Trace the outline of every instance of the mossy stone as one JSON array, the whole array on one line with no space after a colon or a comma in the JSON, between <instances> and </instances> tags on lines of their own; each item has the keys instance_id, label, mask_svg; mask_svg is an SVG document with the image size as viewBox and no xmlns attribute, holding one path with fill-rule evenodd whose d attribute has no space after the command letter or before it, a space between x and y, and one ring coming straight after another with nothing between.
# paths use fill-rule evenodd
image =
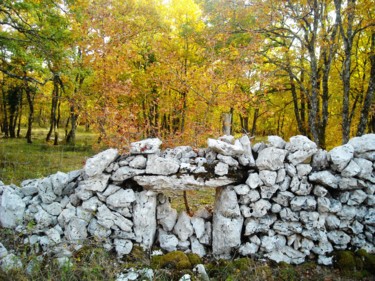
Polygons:
<instances>
[{"instance_id":1,"label":"mossy stone","mask_svg":"<svg viewBox=\"0 0 375 281\"><path fill-rule=\"evenodd\" d=\"M202 264L202 260L199 255L198 255L194 253L189 253L187 254L186 254L192 266L193 267L197 265L198 264Z\"/></svg>"},{"instance_id":2,"label":"mossy stone","mask_svg":"<svg viewBox=\"0 0 375 281\"><path fill-rule=\"evenodd\" d=\"M371 273L374 274L375 274L375 255L367 253L367 251L363 249L360 249L355 252L356 258L356 265L358 270L366 270Z\"/></svg>"},{"instance_id":3,"label":"mossy stone","mask_svg":"<svg viewBox=\"0 0 375 281\"><path fill-rule=\"evenodd\" d=\"M188 269L192 268L192 265L187 255L184 253L180 251L175 251L171 252L166 254L167 255L157 256L153 256L151 260L151 266L153 269L157 269L164 268L181 270L184 269Z\"/></svg>"},{"instance_id":4,"label":"mossy stone","mask_svg":"<svg viewBox=\"0 0 375 281\"><path fill-rule=\"evenodd\" d=\"M254 262L252 259L245 257L244 258L240 258L233 261L233 266L237 269L242 270L240 271L248 270L250 266L251 266L255 263Z\"/></svg>"},{"instance_id":5,"label":"mossy stone","mask_svg":"<svg viewBox=\"0 0 375 281\"><path fill-rule=\"evenodd\" d=\"M336 267L345 272L350 272L356 269L356 263L354 255L354 253L350 251L339 251L335 253L336 259L336 264L335 262Z\"/></svg>"}]
</instances>

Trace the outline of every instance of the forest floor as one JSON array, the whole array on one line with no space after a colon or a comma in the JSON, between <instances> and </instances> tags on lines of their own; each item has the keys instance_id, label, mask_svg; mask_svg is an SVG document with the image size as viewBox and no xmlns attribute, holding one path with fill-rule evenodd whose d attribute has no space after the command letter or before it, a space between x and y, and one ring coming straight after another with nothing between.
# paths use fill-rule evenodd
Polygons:
<instances>
[{"instance_id":1,"label":"forest floor","mask_svg":"<svg viewBox=\"0 0 375 281\"><path fill-rule=\"evenodd\" d=\"M37 261L33 272L28 274L23 270L14 270L7 273L0 270L0 280L116 280L116 276L130 268L145 268L150 267L154 269L154 280L177 280L187 273L193 276L192 280L202 280L194 277L192 268L197 261L191 261L191 265L184 268L172 267L169 262L165 267L156 264L151 256L135 247L132 253L121 260L117 260L115 253L106 251L96 245L96 241L88 241L84 247L76 251L72 258L72 264L60 267L47 255L43 255L42 259ZM105 148L95 145L97 135L79 130L77 134L77 143L74 147L62 144L55 146L51 143L47 143L44 139L47 133L47 129L36 129L32 144L27 144L25 138L15 139L0 138L0 180L7 184L14 184L18 186L23 180L44 177L59 171L66 172L82 168L87 158L92 156ZM334 267L328 267L320 266L313 262L307 262L301 265L293 266L284 263L278 264L263 260L256 260L249 258L234 259L230 261L207 259L200 261L204 263L211 280L320 280L324 281L343 280L375 280L375 255L371 260L372 269L367 268L361 263L357 264L358 257L354 253L349 264L345 259L343 265L338 264ZM24 264L28 264L40 255L22 243L24 237L12 230L0 228L0 241L8 250L13 251L20 256ZM213 207L215 194L214 190L188 192L187 196L190 208L194 211L199 207L204 206ZM182 192L171 192L172 206L179 211L185 210Z\"/></svg>"}]
</instances>

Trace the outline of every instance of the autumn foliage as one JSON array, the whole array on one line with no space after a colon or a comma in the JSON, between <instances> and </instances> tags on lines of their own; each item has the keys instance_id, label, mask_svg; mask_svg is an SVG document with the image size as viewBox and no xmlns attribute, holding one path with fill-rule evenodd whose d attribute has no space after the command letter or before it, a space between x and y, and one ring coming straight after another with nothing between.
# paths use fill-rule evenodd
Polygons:
<instances>
[{"instance_id":1,"label":"autumn foliage","mask_svg":"<svg viewBox=\"0 0 375 281\"><path fill-rule=\"evenodd\" d=\"M64 137L66 142L74 144L76 126L85 126L98 132L98 141L119 147L125 147L132 141L148 137L160 137L168 144L185 144L200 146L208 137L221 135L223 114L231 114L231 134L246 134L257 136L277 134L285 138L298 134L306 135L323 147L329 147L348 140L352 136L375 131L373 98L375 86L375 1L333 0L300 0L296 1L246 0L126 0L92 0L38 0L18 1L4 0L0 5L0 24L1 130L5 137L17 137L17 128L28 126L28 141L32 143L32 128L36 125L49 127L50 132L45 140L54 140L55 145ZM59 128L65 128L65 136L59 136Z\"/></svg>"}]
</instances>

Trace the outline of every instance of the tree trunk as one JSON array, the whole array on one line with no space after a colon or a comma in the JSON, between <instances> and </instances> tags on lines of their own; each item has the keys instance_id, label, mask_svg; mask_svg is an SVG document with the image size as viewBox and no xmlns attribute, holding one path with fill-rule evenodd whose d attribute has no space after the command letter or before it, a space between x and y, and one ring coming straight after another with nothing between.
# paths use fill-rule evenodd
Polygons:
<instances>
[{"instance_id":1,"label":"tree trunk","mask_svg":"<svg viewBox=\"0 0 375 281\"><path fill-rule=\"evenodd\" d=\"M9 127L8 123L7 106L5 90L4 85L5 82L3 77L2 86L2 101L3 115L3 119L2 130L4 134L4 135L7 139L9 136Z\"/></svg>"},{"instance_id":2,"label":"tree trunk","mask_svg":"<svg viewBox=\"0 0 375 281\"><path fill-rule=\"evenodd\" d=\"M368 123L369 114L372 103L374 93L375 89L375 32L373 31L371 35L371 45L370 60L371 66L370 75L369 79L368 86L364 102L361 112L360 119L357 130L357 136L360 136L364 134L366 127ZM374 119L374 115L373 117L372 119ZM373 120L371 121L374 122Z\"/></svg>"},{"instance_id":3,"label":"tree trunk","mask_svg":"<svg viewBox=\"0 0 375 281\"><path fill-rule=\"evenodd\" d=\"M351 56L354 36L353 29L353 25L355 9L355 0L347 0L347 11L348 11L346 19L346 32L344 29L341 13L341 0L334 0L336 17L340 29L340 33L343 41L344 49L344 59L342 69L341 77L343 84L343 98L342 102L343 106L342 111L342 143L344 144L348 142L350 135L350 125L351 127L349 98L351 83L350 84L351 69Z\"/></svg>"},{"instance_id":4,"label":"tree trunk","mask_svg":"<svg viewBox=\"0 0 375 281\"><path fill-rule=\"evenodd\" d=\"M22 88L20 94L19 112L18 117L17 134L17 138L20 138L21 124L22 119L23 103L23 99Z\"/></svg>"},{"instance_id":5,"label":"tree trunk","mask_svg":"<svg viewBox=\"0 0 375 281\"><path fill-rule=\"evenodd\" d=\"M33 91L29 88L27 80L25 78L24 83L24 89L25 87L26 96L29 108L28 123L27 131L26 135L27 143L31 144L32 142L32 128L34 116L34 102L35 92Z\"/></svg>"},{"instance_id":6,"label":"tree trunk","mask_svg":"<svg viewBox=\"0 0 375 281\"><path fill-rule=\"evenodd\" d=\"M54 145L57 145L58 143L57 121L57 115L56 117L58 104L59 94L59 79L57 75L54 75L53 84L54 86L52 92L51 112L50 117L50 128L46 138L47 143L51 138L53 132L54 134Z\"/></svg>"},{"instance_id":7,"label":"tree trunk","mask_svg":"<svg viewBox=\"0 0 375 281\"><path fill-rule=\"evenodd\" d=\"M251 136L255 136L256 132L256 128L257 130L256 125L258 123L256 123L259 116L259 108L256 108L254 112L253 119L252 127L251 132Z\"/></svg>"},{"instance_id":8,"label":"tree trunk","mask_svg":"<svg viewBox=\"0 0 375 281\"><path fill-rule=\"evenodd\" d=\"M289 80L291 88L291 90L293 101L294 109L294 113L297 123L298 130L302 135L306 135L306 133L302 119L302 117L301 115L305 113L303 111L299 109L298 97L294 80L293 76L291 72L291 68L290 70L289 66L287 70L289 75Z\"/></svg>"},{"instance_id":9,"label":"tree trunk","mask_svg":"<svg viewBox=\"0 0 375 281\"><path fill-rule=\"evenodd\" d=\"M223 135L231 135L231 130L232 118L232 114L230 113L223 113L222 116L222 131Z\"/></svg>"},{"instance_id":10,"label":"tree trunk","mask_svg":"<svg viewBox=\"0 0 375 281\"><path fill-rule=\"evenodd\" d=\"M239 114L241 126L241 129L242 133L248 134L249 130L249 118L248 116L244 116L241 114Z\"/></svg>"}]
</instances>

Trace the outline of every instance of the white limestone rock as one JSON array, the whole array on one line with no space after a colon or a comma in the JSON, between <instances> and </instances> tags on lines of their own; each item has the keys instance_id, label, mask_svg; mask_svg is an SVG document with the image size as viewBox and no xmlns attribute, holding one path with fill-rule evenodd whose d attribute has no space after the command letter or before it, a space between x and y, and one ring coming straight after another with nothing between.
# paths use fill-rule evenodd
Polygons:
<instances>
[{"instance_id":1,"label":"white limestone rock","mask_svg":"<svg viewBox=\"0 0 375 281\"><path fill-rule=\"evenodd\" d=\"M205 220L203 218L195 216L194 215L191 219L191 223L193 227L195 235L199 239L204 235L205 231Z\"/></svg>"},{"instance_id":2,"label":"white limestone rock","mask_svg":"<svg viewBox=\"0 0 375 281\"><path fill-rule=\"evenodd\" d=\"M330 241L337 245L345 245L349 243L351 239L349 235L344 232L340 230L335 230L327 233L327 236Z\"/></svg>"},{"instance_id":3,"label":"white limestone rock","mask_svg":"<svg viewBox=\"0 0 375 281\"><path fill-rule=\"evenodd\" d=\"M128 254L132 251L133 245L133 244L130 240L124 239L114 239L114 241L115 249L119 258L123 257L123 256Z\"/></svg>"},{"instance_id":4,"label":"white limestone rock","mask_svg":"<svg viewBox=\"0 0 375 281\"><path fill-rule=\"evenodd\" d=\"M173 231L178 237L182 242L187 241L189 238L194 232L194 231L193 227L191 223L191 219L189 215L184 211L182 212L181 212L174 227Z\"/></svg>"},{"instance_id":5,"label":"white limestone rock","mask_svg":"<svg viewBox=\"0 0 375 281\"><path fill-rule=\"evenodd\" d=\"M131 189L121 189L106 198L106 202L108 205L114 208L118 208L129 207L131 203L133 203L136 199L134 191Z\"/></svg>"},{"instance_id":6,"label":"white limestone rock","mask_svg":"<svg viewBox=\"0 0 375 281\"><path fill-rule=\"evenodd\" d=\"M208 148L210 148L214 151L220 154L227 156L237 156L243 154L244 152L243 146L238 142L233 145L223 141L214 139L208 138L207 142Z\"/></svg>"},{"instance_id":7,"label":"white limestone rock","mask_svg":"<svg viewBox=\"0 0 375 281\"><path fill-rule=\"evenodd\" d=\"M258 245L254 243L246 242L246 243L241 245L239 249L239 251L240 255L245 256L253 255L257 253L259 249L259 245Z\"/></svg>"},{"instance_id":8,"label":"white limestone rock","mask_svg":"<svg viewBox=\"0 0 375 281\"><path fill-rule=\"evenodd\" d=\"M110 148L88 159L87 160L84 169L85 174L90 177L96 176L100 174L106 169L108 165L114 161L117 157L118 153L117 149Z\"/></svg>"},{"instance_id":9,"label":"white limestone rock","mask_svg":"<svg viewBox=\"0 0 375 281\"><path fill-rule=\"evenodd\" d=\"M306 137L301 135L291 137L288 143L286 144L285 149L289 151L290 152L287 158L293 165L296 165L302 163L306 163L304 162L310 163L310 159L313 154L317 152L317 145Z\"/></svg>"},{"instance_id":10,"label":"white limestone rock","mask_svg":"<svg viewBox=\"0 0 375 281\"><path fill-rule=\"evenodd\" d=\"M46 177L48 178L43 178L43 179L39 181L38 189L39 195L42 201L47 204L54 202L57 197L53 190L52 182L50 177Z\"/></svg>"},{"instance_id":11,"label":"white limestone rock","mask_svg":"<svg viewBox=\"0 0 375 281\"><path fill-rule=\"evenodd\" d=\"M235 192L239 195L244 195L249 193L250 191L250 189L248 185L244 184L242 184L234 186L234 188Z\"/></svg>"},{"instance_id":12,"label":"white limestone rock","mask_svg":"<svg viewBox=\"0 0 375 281\"><path fill-rule=\"evenodd\" d=\"M154 155L151 157L150 155L147 162L146 171L147 174L162 175L169 175L177 173L177 172L179 168L179 162L176 160L172 158L164 158Z\"/></svg>"},{"instance_id":13,"label":"white limestone rock","mask_svg":"<svg viewBox=\"0 0 375 281\"><path fill-rule=\"evenodd\" d=\"M301 211L300 214L300 221L305 225L303 226L307 229L323 229L325 225L325 216L323 215L321 215L317 212L311 211L305 212L307 211Z\"/></svg>"},{"instance_id":14,"label":"white limestone rock","mask_svg":"<svg viewBox=\"0 0 375 281\"><path fill-rule=\"evenodd\" d=\"M330 187L337 190L339 181L331 172L327 171L318 171L320 172L315 172L309 175L309 177L308 177L310 181L315 183L320 184L324 186Z\"/></svg>"},{"instance_id":15,"label":"white limestone rock","mask_svg":"<svg viewBox=\"0 0 375 281\"><path fill-rule=\"evenodd\" d=\"M277 174L276 183L280 184L281 183L285 180L286 176L286 171L283 167L281 170L280 168L277 172Z\"/></svg>"},{"instance_id":16,"label":"white limestone rock","mask_svg":"<svg viewBox=\"0 0 375 281\"><path fill-rule=\"evenodd\" d=\"M360 190L356 190L352 192L351 191L349 199L347 203L347 205L352 206L358 205L362 203L367 199L367 195L364 191Z\"/></svg>"},{"instance_id":17,"label":"white limestone rock","mask_svg":"<svg viewBox=\"0 0 375 281\"><path fill-rule=\"evenodd\" d=\"M261 170L268 170L275 171L284 167L284 161L287 154L287 151L285 150L273 147L269 147L264 149L260 152L256 161L256 166Z\"/></svg>"},{"instance_id":18,"label":"white limestone rock","mask_svg":"<svg viewBox=\"0 0 375 281\"><path fill-rule=\"evenodd\" d=\"M358 173L358 177L362 179L365 179L370 181L373 183L375 183L375 179L373 173L373 165L371 161L361 158L355 158L354 160L356 164L360 167L360 172Z\"/></svg>"},{"instance_id":19,"label":"white limestone rock","mask_svg":"<svg viewBox=\"0 0 375 281\"><path fill-rule=\"evenodd\" d=\"M260 187L261 191L261 198L266 199L270 199L276 192L279 188L279 186L278 185L274 185L272 186L262 186Z\"/></svg>"},{"instance_id":20,"label":"white limestone rock","mask_svg":"<svg viewBox=\"0 0 375 281\"><path fill-rule=\"evenodd\" d=\"M339 189L342 190L354 190L359 188L359 187L357 179L353 178L346 178L344 177L339 180Z\"/></svg>"},{"instance_id":21,"label":"white limestone rock","mask_svg":"<svg viewBox=\"0 0 375 281\"><path fill-rule=\"evenodd\" d=\"M136 242L140 243L147 248L150 249L153 244L155 236L156 230L156 194L147 191L143 191L136 194L136 199L133 210L133 221L134 225L133 229L136 237Z\"/></svg>"},{"instance_id":22,"label":"white limestone rock","mask_svg":"<svg viewBox=\"0 0 375 281\"><path fill-rule=\"evenodd\" d=\"M246 183L251 189L255 189L264 183L262 181L260 178L258 173L251 173L246 181Z\"/></svg>"},{"instance_id":23,"label":"white limestone rock","mask_svg":"<svg viewBox=\"0 0 375 281\"><path fill-rule=\"evenodd\" d=\"M356 155L368 152L369 151L375 151L375 134L369 134L359 137L355 137L349 140L348 144L352 146L354 149L355 155Z\"/></svg>"},{"instance_id":24,"label":"white limestone rock","mask_svg":"<svg viewBox=\"0 0 375 281\"><path fill-rule=\"evenodd\" d=\"M111 235L112 231L109 229L99 224L98 225L97 219L93 218L90 222L87 229L88 229L88 232L94 237L100 240L102 240L109 237Z\"/></svg>"},{"instance_id":25,"label":"white limestone rock","mask_svg":"<svg viewBox=\"0 0 375 281\"><path fill-rule=\"evenodd\" d=\"M133 225L132 221L124 217L118 213L116 212L113 213L113 214L115 217L113 221L114 221L114 224L118 226L122 231L126 232L130 232L132 231L132 227Z\"/></svg>"},{"instance_id":26,"label":"white limestone rock","mask_svg":"<svg viewBox=\"0 0 375 281\"><path fill-rule=\"evenodd\" d=\"M217 155L217 159L226 164L233 167L237 167L239 165L238 161L236 161L233 157L229 156L226 156L219 154Z\"/></svg>"},{"instance_id":27,"label":"white limestone rock","mask_svg":"<svg viewBox=\"0 0 375 281\"><path fill-rule=\"evenodd\" d=\"M24 216L26 205L17 191L13 189L9 186L4 186L2 195L0 197L0 226L7 228L15 228L17 225L22 224Z\"/></svg>"},{"instance_id":28,"label":"white limestone rock","mask_svg":"<svg viewBox=\"0 0 375 281\"><path fill-rule=\"evenodd\" d=\"M240 246L241 244L241 233L244 219L241 214L237 200L237 196L234 190L230 187L223 188L222 186L216 189L216 196L214 210L212 230L212 243L213 255L217 257L226 258L230 257L231 250Z\"/></svg>"},{"instance_id":29,"label":"white limestone rock","mask_svg":"<svg viewBox=\"0 0 375 281\"><path fill-rule=\"evenodd\" d=\"M22 193L26 196L30 196L34 195L38 193L38 188L39 180L37 179L30 179L22 181L21 186L22 190L21 188ZM0 185L1 187L1 183ZM0 193L1 195L1 191Z\"/></svg>"},{"instance_id":30,"label":"white limestone rock","mask_svg":"<svg viewBox=\"0 0 375 281\"><path fill-rule=\"evenodd\" d=\"M273 201L281 205L281 206L288 207L289 205L289 203L295 195L292 193L288 191L282 191L277 193L277 196L272 198Z\"/></svg>"},{"instance_id":31,"label":"white limestone rock","mask_svg":"<svg viewBox=\"0 0 375 281\"><path fill-rule=\"evenodd\" d=\"M329 165L328 158L328 152L324 150L320 149L318 149L316 153L313 155L312 162L311 164L314 169L315 170L319 171L320 170L326 169Z\"/></svg>"},{"instance_id":32,"label":"white limestone rock","mask_svg":"<svg viewBox=\"0 0 375 281\"><path fill-rule=\"evenodd\" d=\"M375 208L370 208L364 218L364 224L372 226L375 226Z\"/></svg>"},{"instance_id":33,"label":"white limestone rock","mask_svg":"<svg viewBox=\"0 0 375 281\"><path fill-rule=\"evenodd\" d=\"M65 188L69 181L69 175L65 173L61 172L57 172L57 173L50 176L53 188L54 193L58 196L61 196L63 192L64 188Z\"/></svg>"},{"instance_id":34,"label":"white limestone rock","mask_svg":"<svg viewBox=\"0 0 375 281\"><path fill-rule=\"evenodd\" d=\"M106 205L103 204L103 205L99 207L97 212L96 215L96 216L98 223L99 224L108 229L109 229L115 224L114 221L116 218L115 216Z\"/></svg>"},{"instance_id":35,"label":"white limestone rock","mask_svg":"<svg viewBox=\"0 0 375 281\"><path fill-rule=\"evenodd\" d=\"M284 236L280 235L276 235L270 236L266 235L261 238L261 249L266 252L270 252L281 249L282 248L286 245L286 239Z\"/></svg>"},{"instance_id":36,"label":"white limestone rock","mask_svg":"<svg viewBox=\"0 0 375 281\"><path fill-rule=\"evenodd\" d=\"M56 227L54 228L48 229L46 232L46 234L49 240L51 245L56 245L60 243L61 243L61 238L59 230L58 231Z\"/></svg>"},{"instance_id":37,"label":"white limestone rock","mask_svg":"<svg viewBox=\"0 0 375 281\"><path fill-rule=\"evenodd\" d=\"M85 221L76 217L73 217L68 223L64 232L65 238L69 241L73 243L79 243L86 239L88 235L87 232L87 228L88 222Z\"/></svg>"},{"instance_id":38,"label":"white limestone rock","mask_svg":"<svg viewBox=\"0 0 375 281\"><path fill-rule=\"evenodd\" d=\"M0 243L0 260L6 256L7 254L8 256L8 252L7 250L1 242Z\"/></svg>"},{"instance_id":39,"label":"white limestone rock","mask_svg":"<svg viewBox=\"0 0 375 281\"><path fill-rule=\"evenodd\" d=\"M226 177L222 177L207 179L197 177L196 179L193 175L184 174L177 177L176 175L168 176L136 176L133 178L138 184L146 189L155 190L194 190L204 188L215 188L219 186L225 186L235 182L237 180Z\"/></svg>"},{"instance_id":40,"label":"white limestone rock","mask_svg":"<svg viewBox=\"0 0 375 281\"><path fill-rule=\"evenodd\" d=\"M332 214L328 214L326 218L325 219L325 225L328 230L332 230L337 229L340 227L340 220L336 215Z\"/></svg>"},{"instance_id":41,"label":"white limestone rock","mask_svg":"<svg viewBox=\"0 0 375 281\"><path fill-rule=\"evenodd\" d=\"M296 194L301 196L305 195L309 195L311 193L313 186L312 184L308 182L307 177L303 177L299 182L299 183L295 188L291 188L291 192L292 191Z\"/></svg>"},{"instance_id":42,"label":"white limestone rock","mask_svg":"<svg viewBox=\"0 0 375 281\"><path fill-rule=\"evenodd\" d=\"M344 170L345 168L353 158L354 154L354 147L349 144L344 144L346 145L339 146L332 149L329 153L330 158L333 164L332 167L336 170L340 172Z\"/></svg>"},{"instance_id":43,"label":"white limestone rock","mask_svg":"<svg viewBox=\"0 0 375 281\"><path fill-rule=\"evenodd\" d=\"M305 254L302 253L288 246L285 246L280 249L271 252L266 254L265 256L274 261L279 263L280 262L285 262L291 264L300 264L304 262L305 260Z\"/></svg>"},{"instance_id":44,"label":"white limestone rock","mask_svg":"<svg viewBox=\"0 0 375 281\"><path fill-rule=\"evenodd\" d=\"M313 196L297 196L293 198L290 203L291 209L292 211L296 211L305 210L311 211L315 210L317 203Z\"/></svg>"},{"instance_id":45,"label":"white limestone rock","mask_svg":"<svg viewBox=\"0 0 375 281\"><path fill-rule=\"evenodd\" d=\"M229 166L228 164L221 162L219 162L215 167L214 171L216 175L223 176L228 174Z\"/></svg>"},{"instance_id":46,"label":"white limestone rock","mask_svg":"<svg viewBox=\"0 0 375 281\"><path fill-rule=\"evenodd\" d=\"M318 264L326 266L329 266L333 264L333 256L329 257L323 255L319 255L318 258Z\"/></svg>"},{"instance_id":47,"label":"white limestone rock","mask_svg":"<svg viewBox=\"0 0 375 281\"><path fill-rule=\"evenodd\" d=\"M251 189L247 194L243 195L240 196L239 203L242 204L247 205L251 203L251 202L255 202L259 200L260 198L260 194L257 190Z\"/></svg>"},{"instance_id":48,"label":"white limestone rock","mask_svg":"<svg viewBox=\"0 0 375 281\"><path fill-rule=\"evenodd\" d=\"M74 207L70 204L68 204L66 208L62 210L61 214L58 217L58 222L61 227L65 227L69 222L72 218L76 216L76 208Z\"/></svg>"},{"instance_id":49,"label":"white limestone rock","mask_svg":"<svg viewBox=\"0 0 375 281\"><path fill-rule=\"evenodd\" d=\"M12 253L10 253L1 260L1 268L4 272L8 272L11 270L17 270L22 269L23 265L21 260L19 257Z\"/></svg>"},{"instance_id":50,"label":"white limestone rock","mask_svg":"<svg viewBox=\"0 0 375 281\"><path fill-rule=\"evenodd\" d=\"M177 250L177 246L179 241L177 237L176 236L172 234L168 234L168 233L162 230L159 230L158 239L160 247L165 250L169 252Z\"/></svg>"},{"instance_id":51,"label":"white limestone rock","mask_svg":"<svg viewBox=\"0 0 375 281\"><path fill-rule=\"evenodd\" d=\"M172 231L172 230L176 223L177 219L177 215L178 215L176 210L172 208L170 203L167 199L164 203L157 206L157 218L158 224L162 226L162 228L166 231Z\"/></svg>"},{"instance_id":52,"label":"white limestone rock","mask_svg":"<svg viewBox=\"0 0 375 281\"><path fill-rule=\"evenodd\" d=\"M269 209L270 210L272 206L272 204L267 200L261 199L256 202L252 203L250 206L252 209L253 210L252 215L254 217L262 217L266 215Z\"/></svg>"},{"instance_id":53,"label":"white limestone rock","mask_svg":"<svg viewBox=\"0 0 375 281\"><path fill-rule=\"evenodd\" d=\"M83 181L79 182L79 186L78 187L83 191L102 192L106 189L110 176L110 175L103 174L100 174L93 176ZM88 198L86 199L81 199L83 200L87 200Z\"/></svg>"},{"instance_id":54,"label":"white limestone rock","mask_svg":"<svg viewBox=\"0 0 375 281\"><path fill-rule=\"evenodd\" d=\"M266 170L262 170L260 171L259 172L259 177L262 182L267 186L271 186L275 185L277 176L277 172L273 171Z\"/></svg>"},{"instance_id":55,"label":"white limestone rock","mask_svg":"<svg viewBox=\"0 0 375 281\"><path fill-rule=\"evenodd\" d=\"M235 137L231 135L224 135L218 138L218 140L219 140L229 144L234 144L235 142Z\"/></svg>"},{"instance_id":56,"label":"white limestone rock","mask_svg":"<svg viewBox=\"0 0 375 281\"><path fill-rule=\"evenodd\" d=\"M278 220L274 223L273 227L272 227L275 232L281 235L288 236L290 236L297 233L297 234L302 233L302 225L301 223L296 221L292 222L288 221L287 222Z\"/></svg>"},{"instance_id":57,"label":"white limestone rock","mask_svg":"<svg viewBox=\"0 0 375 281\"><path fill-rule=\"evenodd\" d=\"M204 257L206 255L206 251L205 248L199 241L196 237L192 236L191 238L190 236L191 249L192 253L196 254L201 257Z\"/></svg>"},{"instance_id":58,"label":"white limestone rock","mask_svg":"<svg viewBox=\"0 0 375 281\"><path fill-rule=\"evenodd\" d=\"M316 254L321 255L325 255L331 253L333 251L333 247L331 243L326 239L320 239L316 247L315 247L311 250Z\"/></svg>"},{"instance_id":59,"label":"white limestone rock","mask_svg":"<svg viewBox=\"0 0 375 281\"><path fill-rule=\"evenodd\" d=\"M271 146L277 148L284 149L286 144L286 143L281 137L274 135L270 135L272 136L268 136L268 142L270 145Z\"/></svg>"},{"instance_id":60,"label":"white limestone rock","mask_svg":"<svg viewBox=\"0 0 375 281\"><path fill-rule=\"evenodd\" d=\"M112 174L111 179L112 180L115 182L121 182L131 178L137 175L144 174L145 172L145 170L141 169L137 169L126 166L124 166L118 169Z\"/></svg>"},{"instance_id":61,"label":"white limestone rock","mask_svg":"<svg viewBox=\"0 0 375 281\"><path fill-rule=\"evenodd\" d=\"M312 168L309 164L298 164L296 167L298 177L301 179L306 176L311 172Z\"/></svg>"},{"instance_id":62,"label":"white limestone rock","mask_svg":"<svg viewBox=\"0 0 375 281\"><path fill-rule=\"evenodd\" d=\"M162 142L160 139L156 138L150 138L140 141L131 143L130 152L132 154L152 154L157 153Z\"/></svg>"},{"instance_id":63,"label":"white limestone rock","mask_svg":"<svg viewBox=\"0 0 375 281\"><path fill-rule=\"evenodd\" d=\"M320 185L316 185L313 190L313 194L318 197L325 197L327 195L328 191L327 189Z\"/></svg>"},{"instance_id":64,"label":"white limestone rock","mask_svg":"<svg viewBox=\"0 0 375 281\"><path fill-rule=\"evenodd\" d=\"M243 135L239 140L240 144L241 144L244 151L244 153L238 157L238 159L241 165L245 166L249 166L251 167L255 166L255 161L252 153L251 144L249 137L247 135Z\"/></svg>"},{"instance_id":65,"label":"white limestone rock","mask_svg":"<svg viewBox=\"0 0 375 281\"><path fill-rule=\"evenodd\" d=\"M129 162L129 167L136 169L144 169L146 168L147 158L142 155L137 155L133 160Z\"/></svg>"},{"instance_id":66,"label":"white limestone rock","mask_svg":"<svg viewBox=\"0 0 375 281\"><path fill-rule=\"evenodd\" d=\"M355 160L351 160L348 165L347 165L345 169L342 170L341 175L344 177L353 177L357 175L361 172L361 169L359 165L357 164ZM371 165L372 167L372 163L369 161Z\"/></svg>"},{"instance_id":67,"label":"white limestone rock","mask_svg":"<svg viewBox=\"0 0 375 281\"><path fill-rule=\"evenodd\" d=\"M89 200L82 202L82 208L87 211L92 212L96 212L99 206L100 207L103 203L97 198L99 197L94 196L89 199Z\"/></svg>"},{"instance_id":68,"label":"white limestone rock","mask_svg":"<svg viewBox=\"0 0 375 281\"><path fill-rule=\"evenodd\" d=\"M294 212L289 208L283 208L280 212L279 214L281 219L284 221L294 222L298 222L299 220L299 214L295 212Z\"/></svg>"},{"instance_id":69,"label":"white limestone rock","mask_svg":"<svg viewBox=\"0 0 375 281\"><path fill-rule=\"evenodd\" d=\"M62 208L61 204L57 202L54 202L50 204L43 204L42 202L41 206L45 211L51 215L56 216L60 215L61 211L62 213Z\"/></svg>"}]
</instances>

